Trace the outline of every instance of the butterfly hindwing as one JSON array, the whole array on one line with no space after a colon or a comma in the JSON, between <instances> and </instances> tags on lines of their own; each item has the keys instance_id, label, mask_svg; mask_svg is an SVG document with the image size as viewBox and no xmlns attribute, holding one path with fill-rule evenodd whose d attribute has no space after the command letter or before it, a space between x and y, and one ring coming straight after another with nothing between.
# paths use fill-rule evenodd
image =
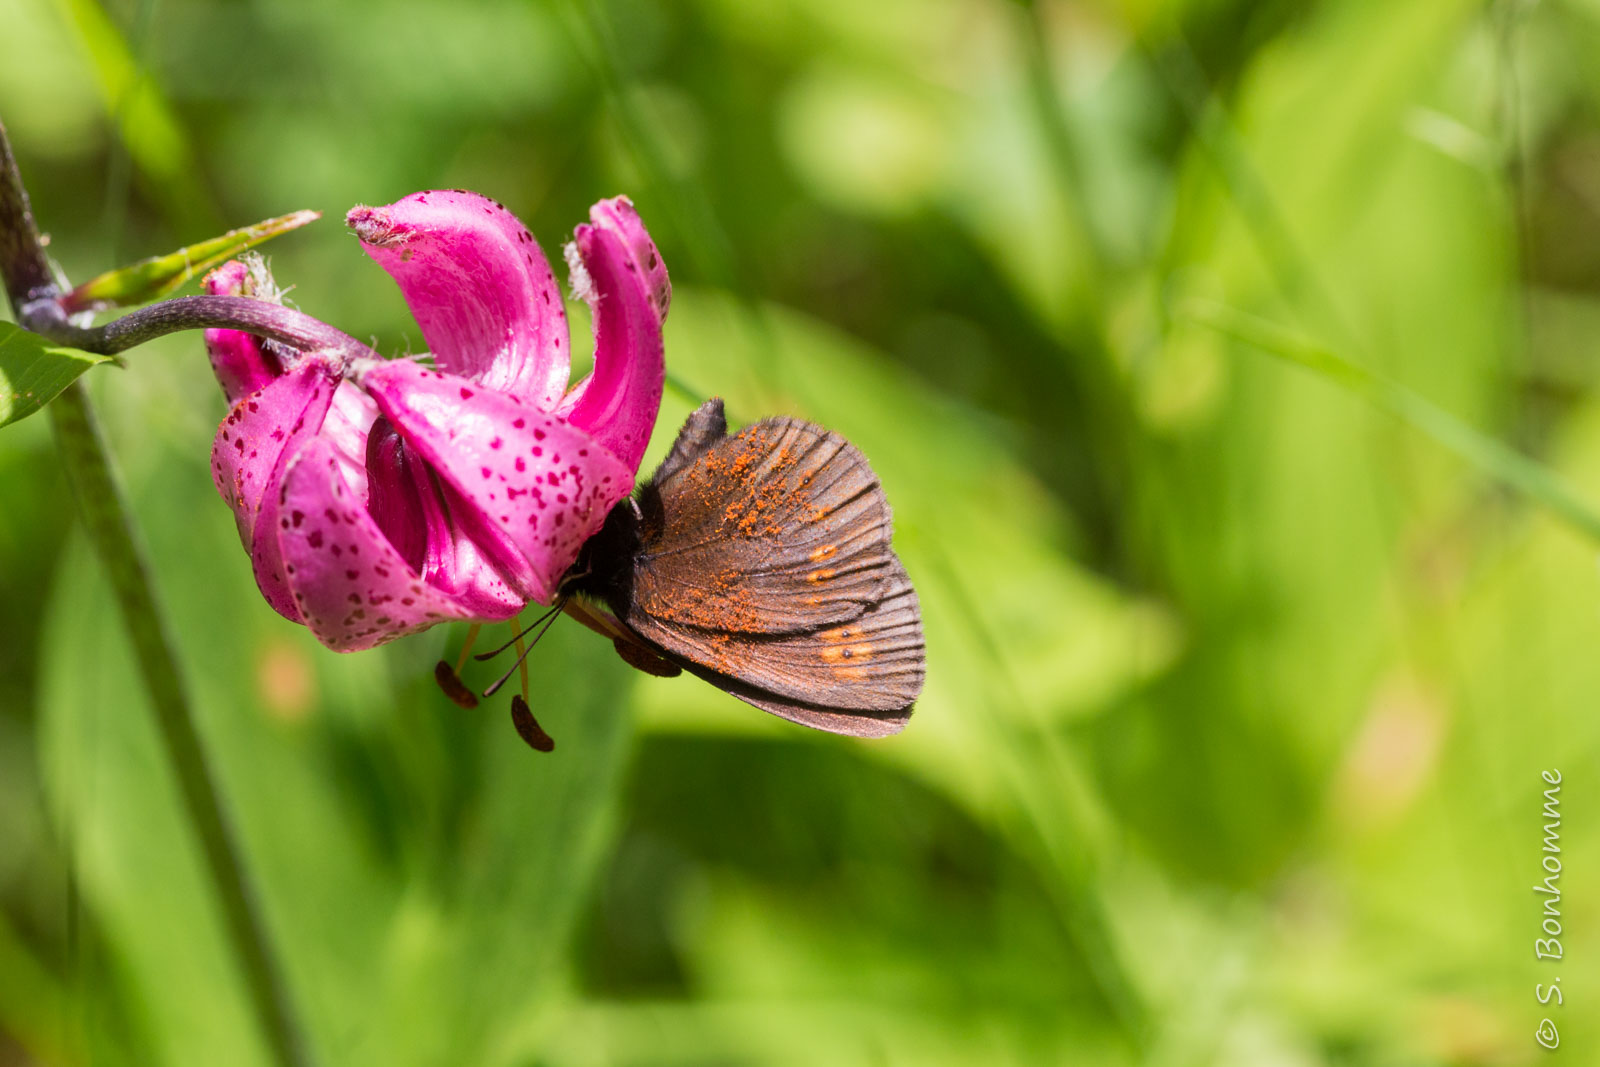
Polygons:
<instances>
[{"instance_id":1,"label":"butterfly hindwing","mask_svg":"<svg viewBox=\"0 0 1600 1067\"><path fill-rule=\"evenodd\" d=\"M895 732L903 725L923 685L925 650L917 598L901 563L893 560L885 597L847 623L790 634L714 633L635 615L628 623L642 637L665 652L686 669L738 697L777 715L823 729L866 736Z\"/></svg>"}]
</instances>

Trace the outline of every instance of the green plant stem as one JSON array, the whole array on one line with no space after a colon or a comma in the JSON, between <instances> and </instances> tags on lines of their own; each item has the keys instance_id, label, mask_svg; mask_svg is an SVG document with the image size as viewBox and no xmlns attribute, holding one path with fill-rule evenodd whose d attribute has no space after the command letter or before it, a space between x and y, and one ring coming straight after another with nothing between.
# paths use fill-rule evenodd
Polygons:
<instances>
[{"instance_id":1,"label":"green plant stem","mask_svg":"<svg viewBox=\"0 0 1600 1067\"><path fill-rule=\"evenodd\" d=\"M302 1067L312 1062L291 1010L286 988L270 950L265 923L247 876L235 836L223 812L220 794L206 758L164 621L157 609L149 568L84 385L76 381L49 405L57 442L88 536L111 584L155 715L159 734L177 780L185 814L195 834L221 910L225 931L241 968L253 1008L276 1062L286 1067ZM64 283L48 262L4 128L0 123L0 278L18 320L39 316L64 329L75 329L60 310L59 300ZM168 321L157 314L157 326Z\"/></svg>"},{"instance_id":2,"label":"green plant stem","mask_svg":"<svg viewBox=\"0 0 1600 1067\"><path fill-rule=\"evenodd\" d=\"M71 385L49 407L57 441L88 535L109 580L120 609L157 722L161 739L178 783L184 809L195 832L223 914L224 925L242 969L251 999L276 1060L288 1066L311 1062L291 1012L285 986L271 954L264 918L246 873L236 837L223 812L221 799L180 677L167 627L156 606L149 571L84 384Z\"/></svg>"}]
</instances>

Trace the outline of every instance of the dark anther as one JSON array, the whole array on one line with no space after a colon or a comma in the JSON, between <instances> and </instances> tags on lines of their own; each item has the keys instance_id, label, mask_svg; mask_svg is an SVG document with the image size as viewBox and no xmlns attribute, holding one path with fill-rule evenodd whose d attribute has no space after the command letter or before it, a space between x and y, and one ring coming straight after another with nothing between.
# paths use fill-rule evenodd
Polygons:
<instances>
[{"instance_id":1,"label":"dark anther","mask_svg":"<svg viewBox=\"0 0 1600 1067\"><path fill-rule=\"evenodd\" d=\"M452 702L465 709L475 708L478 704L478 697L467 688L447 662L440 660L436 666L434 676L439 687Z\"/></svg>"},{"instance_id":2,"label":"dark anther","mask_svg":"<svg viewBox=\"0 0 1600 1067\"><path fill-rule=\"evenodd\" d=\"M548 753L554 750L555 742L543 729L533 715L528 705L521 695L513 695L511 706L511 716L513 724L522 740L536 751Z\"/></svg>"}]
</instances>

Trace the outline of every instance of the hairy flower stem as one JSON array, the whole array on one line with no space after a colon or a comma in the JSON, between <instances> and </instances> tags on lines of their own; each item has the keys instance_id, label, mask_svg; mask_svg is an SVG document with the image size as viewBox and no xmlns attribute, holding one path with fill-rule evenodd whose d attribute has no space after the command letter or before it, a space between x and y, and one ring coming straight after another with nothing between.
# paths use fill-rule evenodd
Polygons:
<instances>
[{"instance_id":1,"label":"hairy flower stem","mask_svg":"<svg viewBox=\"0 0 1600 1067\"><path fill-rule=\"evenodd\" d=\"M371 348L339 330L297 310L262 300L237 296L194 296L166 300L137 310L100 327L86 328L70 324L57 299L37 300L21 309L21 325L62 344L98 354L115 354L169 333L202 328L231 328L279 341L303 350L321 350L343 355L346 360L371 355Z\"/></svg>"},{"instance_id":2,"label":"hairy flower stem","mask_svg":"<svg viewBox=\"0 0 1600 1067\"><path fill-rule=\"evenodd\" d=\"M78 381L49 404L60 452L88 535L114 591L157 722L158 731L175 774L185 813L198 841L255 1013L278 1064L297 1067L313 1062L290 1009L288 994L270 949L265 923L205 753L179 672L170 635L156 605L149 568L84 385ZM62 329L77 330L63 315L37 309L57 308L61 289L43 249L4 130L0 124L0 273L15 314L31 329L33 316L49 319ZM151 336L192 325L235 325L208 321L170 327L173 321L206 313L202 310L145 317L149 323L109 334L111 347L94 349L114 353ZM48 334L71 345L77 339Z\"/></svg>"},{"instance_id":3,"label":"hairy flower stem","mask_svg":"<svg viewBox=\"0 0 1600 1067\"><path fill-rule=\"evenodd\" d=\"M0 275L15 313L20 319L24 308L57 292L55 278L43 248L20 175L11 151L4 125L0 122Z\"/></svg>"},{"instance_id":4,"label":"hairy flower stem","mask_svg":"<svg viewBox=\"0 0 1600 1067\"><path fill-rule=\"evenodd\" d=\"M303 350L319 350L339 354L347 361L370 353L370 348L347 334L297 310L266 301L234 296L199 296L179 298L149 305L96 328L73 324L61 302L63 288L44 253L43 246L5 132L0 123L0 272L18 324L55 342L97 354L115 354L169 333L203 328L231 328L269 338Z\"/></svg>"}]
</instances>

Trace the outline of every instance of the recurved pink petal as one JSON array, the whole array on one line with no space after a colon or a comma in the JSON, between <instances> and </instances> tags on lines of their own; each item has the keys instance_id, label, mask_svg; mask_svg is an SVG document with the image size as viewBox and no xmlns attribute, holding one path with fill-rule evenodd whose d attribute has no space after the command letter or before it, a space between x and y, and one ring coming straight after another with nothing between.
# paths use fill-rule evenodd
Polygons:
<instances>
[{"instance_id":1,"label":"recurved pink petal","mask_svg":"<svg viewBox=\"0 0 1600 1067\"><path fill-rule=\"evenodd\" d=\"M511 589L499 567L478 546L480 525L473 507L448 486L441 486L419 451L405 441L386 418L374 422L368 442L367 465L369 490L368 513L412 571L420 574L429 588L446 596L479 620L508 619L524 606L527 598ZM498 534L491 534L491 543L498 542Z\"/></svg>"},{"instance_id":2,"label":"recurved pink petal","mask_svg":"<svg viewBox=\"0 0 1600 1067\"><path fill-rule=\"evenodd\" d=\"M289 464L283 479L278 535L290 594L299 614L320 642L337 651L359 651L448 619L470 618L471 612L429 588L405 562L357 500L343 476L341 462L325 438L310 441Z\"/></svg>"},{"instance_id":3,"label":"recurved pink petal","mask_svg":"<svg viewBox=\"0 0 1600 1067\"><path fill-rule=\"evenodd\" d=\"M568 331L559 286L542 251L526 228L499 203L463 190L419 192L385 207L357 206L346 217L370 256L394 278L419 325L439 368L520 397L541 410L553 410L567 384L570 368Z\"/></svg>"},{"instance_id":4,"label":"recurved pink petal","mask_svg":"<svg viewBox=\"0 0 1600 1067\"><path fill-rule=\"evenodd\" d=\"M590 219L592 224L621 238L647 289L652 303L662 321L667 317L671 299L670 281L657 247L644 226L631 200L624 195L596 202L590 209Z\"/></svg>"},{"instance_id":5,"label":"recurved pink petal","mask_svg":"<svg viewBox=\"0 0 1600 1067\"><path fill-rule=\"evenodd\" d=\"M472 538L495 554L506 573L525 596L548 604L563 573L576 559L581 544L601 526L610 507L633 489L633 471L582 431L509 395L454 375L426 369L410 361L375 361L357 370L358 380L411 448L415 448L459 499L449 510L463 522L475 518L481 525Z\"/></svg>"},{"instance_id":6,"label":"recurved pink petal","mask_svg":"<svg viewBox=\"0 0 1600 1067\"><path fill-rule=\"evenodd\" d=\"M230 403L263 388L279 374L278 362L265 350L261 339L241 331L226 329L209 329L204 332L204 342L218 381ZM246 265L238 260L231 260L207 274L202 283L210 295L238 295L243 290L247 273Z\"/></svg>"},{"instance_id":7,"label":"recurved pink petal","mask_svg":"<svg viewBox=\"0 0 1600 1067\"><path fill-rule=\"evenodd\" d=\"M665 376L662 325L670 303L670 282L656 248L627 198L619 197L596 204L591 210L592 225L578 226L568 260L574 259L575 287L592 307L596 341L593 372L564 399L557 411L636 472L650 437L659 410Z\"/></svg>"},{"instance_id":8,"label":"recurved pink petal","mask_svg":"<svg viewBox=\"0 0 1600 1067\"><path fill-rule=\"evenodd\" d=\"M312 354L303 359L293 370L236 403L219 428L212 451L212 473L218 491L233 509L242 542L251 555L258 584L267 601L288 619L300 621L284 581L282 563L272 531L278 517L280 483L285 462L318 433L329 410L338 381L337 372L324 360Z\"/></svg>"}]
</instances>

